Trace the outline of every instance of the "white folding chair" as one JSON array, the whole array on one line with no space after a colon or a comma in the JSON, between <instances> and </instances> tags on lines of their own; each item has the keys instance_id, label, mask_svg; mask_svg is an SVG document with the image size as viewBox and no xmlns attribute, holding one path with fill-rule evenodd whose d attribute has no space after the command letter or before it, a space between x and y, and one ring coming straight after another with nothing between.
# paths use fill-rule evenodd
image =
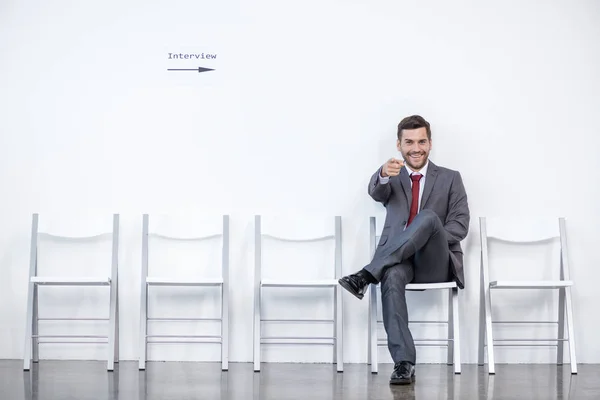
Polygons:
<instances>
[{"instance_id":1,"label":"white folding chair","mask_svg":"<svg viewBox=\"0 0 600 400\"><path fill-rule=\"evenodd\" d=\"M480 280L480 297L479 344L478 365L484 365L485 359L485 349L487 345L487 358L489 374L495 374L494 346L548 346L537 342L557 342L557 357L557 364L563 365L563 345L566 340L569 344L569 350L571 369L572 374L577 374L577 369L574 338L574 328L571 291L572 283L569 273L565 218L524 221L510 221L503 219L492 219L480 216L480 239L481 247ZM514 244L541 244L559 239L560 245L560 270L558 279L544 280L498 280L490 281L489 256L488 245L491 239ZM558 314L558 321L494 321L491 306L491 289L559 289ZM541 324L558 323L558 338L543 339L531 338L515 339L494 339L492 325L501 323L508 324ZM565 339L565 313L568 335ZM522 344L527 341L532 344Z\"/></svg>"},{"instance_id":2,"label":"white folding chair","mask_svg":"<svg viewBox=\"0 0 600 400\"><path fill-rule=\"evenodd\" d=\"M292 231L299 226L284 226L280 223L267 224L263 227L261 218L258 214L255 218L255 272L254 315L254 371L260 371L261 363L261 344L300 344L333 345L334 349L333 356L338 372L343 372L343 332L342 293L338 284L338 280L342 274L341 221L340 216L322 221L314 221L316 234L306 234ZM327 279L304 279L300 280L288 279L263 279L262 274L263 250L263 238L269 238L273 240L298 243L326 241L333 240L335 244L333 266L334 277ZM262 317L263 307L262 299L264 288L325 288L334 290L333 319L268 319ZM333 336L304 336L300 337L286 336L262 336L262 323L276 322L302 323L313 322L333 323Z\"/></svg>"},{"instance_id":3,"label":"white folding chair","mask_svg":"<svg viewBox=\"0 0 600 400\"><path fill-rule=\"evenodd\" d=\"M448 290L448 316L446 320L437 321L433 320L414 320L408 322L415 324L447 324L448 330L448 334L447 338L438 338L414 339L415 346L443 346L447 347L447 365L454 365L454 374L461 374L460 343L460 335L458 297L458 288L456 282L451 282L429 283L411 283L406 285L406 291L439 290ZM377 300L378 284L371 284L369 294L369 314L368 357L372 373L378 373L378 346L387 346L387 339L378 337L378 325L383 322L378 315L378 304ZM381 235L377 233L376 221L376 217L370 217L370 242L371 258L374 254Z\"/></svg>"},{"instance_id":4,"label":"white folding chair","mask_svg":"<svg viewBox=\"0 0 600 400\"><path fill-rule=\"evenodd\" d=\"M150 224L150 218L148 214L143 214L142 265L140 323L140 345L139 370L145 370L147 355L147 345L154 343L162 344L167 343L185 343L189 344L198 343L221 343L221 364L222 370L228 370L229 320L229 215L222 215L222 222L218 228L211 225L209 219L205 218L202 222L197 224L188 222L183 224L174 216L157 216L157 223ZM208 278L169 278L154 276L149 276L149 237L178 241L204 241L221 237L221 277L212 279ZM181 318L148 317L148 299L150 286L159 287L220 287L220 318L193 318L189 317ZM148 335L148 321L164 322L199 321L219 321L221 330L220 335ZM155 337L160 340L147 340Z\"/></svg>"},{"instance_id":5,"label":"white folding chair","mask_svg":"<svg viewBox=\"0 0 600 400\"><path fill-rule=\"evenodd\" d=\"M112 220L112 230L108 218L86 226L83 221L79 221L77 228L60 226L61 221L46 222L42 217L42 230L38 229L41 221L38 213L32 215L28 298L24 361L24 370L30 370L32 358L34 362L39 362L39 344L48 343L93 343L108 343L107 366L108 371L114 371L114 363L118 361L118 256L119 232L119 214L114 214ZM80 242L101 239L107 236L112 238L112 247L111 268L106 276L86 276L72 277L42 276L38 275L39 247L39 240L45 238ZM38 292L40 286L69 286L73 287L108 286L110 291L109 318L40 318L38 314ZM99 320L108 321L108 332L107 336L99 335L39 335L39 323L41 321L92 321ZM75 340L71 339L85 339L85 341ZM40 340L46 338L50 341Z\"/></svg>"}]
</instances>

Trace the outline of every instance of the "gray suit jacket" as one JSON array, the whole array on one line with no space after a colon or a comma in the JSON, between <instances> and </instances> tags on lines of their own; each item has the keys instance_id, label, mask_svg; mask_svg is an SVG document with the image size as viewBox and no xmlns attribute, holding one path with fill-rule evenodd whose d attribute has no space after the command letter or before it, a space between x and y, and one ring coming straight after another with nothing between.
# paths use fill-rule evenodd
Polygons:
<instances>
[{"instance_id":1,"label":"gray suit jacket","mask_svg":"<svg viewBox=\"0 0 600 400\"><path fill-rule=\"evenodd\" d=\"M464 288L463 253L460 243L466 236L469 228L470 216L466 193L460 173L446 168L440 167L429 161L424 190L421 201L421 209L428 209L433 211L437 214L445 229L448 239L450 262L455 281L460 288ZM368 188L368 193L374 200L382 203L386 209L386 218L380 242L375 254L385 251L385 242L383 236L393 236L397 232L403 232L409 216L412 195L411 182L407 170L403 167L398 176L391 177L387 184L379 184L380 167L371 178Z\"/></svg>"}]
</instances>

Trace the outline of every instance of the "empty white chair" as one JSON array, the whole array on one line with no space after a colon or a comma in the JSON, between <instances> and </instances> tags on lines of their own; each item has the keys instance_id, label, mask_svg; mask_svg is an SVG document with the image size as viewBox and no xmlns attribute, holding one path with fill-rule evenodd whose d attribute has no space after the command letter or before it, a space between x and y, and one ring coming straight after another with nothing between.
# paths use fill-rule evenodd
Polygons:
<instances>
[{"instance_id":1,"label":"empty white chair","mask_svg":"<svg viewBox=\"0 0 600 400\"><path fill-rule=\"evenodd\" d=\"M459 316L458 297L458 288L456 282L451 282L429 283L411 283L406 285L406 291L437 290L448 290L448 316L446 320L437 321L429 320L413 320L408 322L415 324L447 324L448 330L448 336L445 338L438 338L414 339L415 346L447 346L448 352L447 364L450 365L454 364L454 371L456 375L461 373ZM378 346L387 346L387 339L378 337L378 324L383 323L379 318L377 296L379 284L371 284L369 294L369 314L368 357L372 373L378 373ZM376 221L376 217L370 217L370 247L371 257L374 255L380 236L377 232Z\"/></svg>"},{"instance_id":2,"label":"empty white chair","mask_svg":"<svg viewBox=\"0 0 600 400\"><path fill-rule=\"evenodd\" d=\"M39 343L108 343L107 370L114 371L114 362L118 362L118 255L119 233L119 215L115 214L110 218L86 221L79 220L67 228L66 220L52 220L42 218L36 213L32 217L28 298L24 361L24 370L30 370L32 358L34 362L39 361ZM87 276L85 266L81 266L81 276L46 276L38 274L40 257L39 246L39 241L43 238L55 240L79 242L99 240L107 237L112 237L112 256L107 258L106 276ZM110 301L108 305L109 318L72 318L68 317L52 318L40 318L38 311L39 306L38 295L41 286L78 286L82 287L99 286L105 286L109 288L110 294ZM108 335L78 335L72 334L50 335L40 335L39 324L42 321L78 321L101 320L108 321ZM85 341L76 340L71 339L85 339Z\"/></svg>"},{"instance_id":3,"label":"empty white chair","mask_svg":"<svg viewBox=\"0 0 600 400\"><path fill-rule=\"evenodd\" d=\"M260 215L255 217L255 245L254 320L254 371L260 371L261 363L261 344L311 344L334 345L333 359L339 373L343 371L343 337L342 294L338 282L342 272L341 247L341 216L329 219L319 220L299 219L282 224L282 219L277 220L266 218L263 222ZM303 252L302 243L310 242L334 241L334 258L331 262L331 278L323 279L311 279L310 277L298 279L283 278L279 279L266 279L262 278L263 248L263 241L265 237L277 241L283 241L297 243L299 253ZM263 295L266 288L322 288L334 291L333 319L322 320L314 319L293 319L293 309L289 313L291 318L281 319L273 319L263 318ZM333 336L262 336L262 323L278 323L276 322L299 323L316 322L333 324ZM311 234L304 231L300 233L300 221L304 227L311 225ZM281 265L282 269L286 269L286 265Z\"/></svg>"},{"instance_id":4,"label":"empty white chair","mask_svg":"<svg viewBox=\"0 0 600 400\"><path fill-rule=\"evenodd\" d=\"M147 354L147 345L154 343L221 343L221 364L222 370L228 370L229 348L229 220L229 215L224 215L218 227L208 218L202 218L195 222L186 219L182 221L174 216L162 216L152 217L156 221L151 224L149 215L144 213L143 218L141 300L140 307L140 343L139 370L145 369ZM220 277L216 278L189 277L166 277L149 274L149 241L150 237L176 241L203 241L217 238L221 238L221 254ZM187 318L149 317L148 312L148 300L149 290L151 286L158 287L216 287L220 289L220 318ZM220 335L162 335L148 334L148 325L150 321L162 322L201 321L218 321L220 325ZM190 265L190 270L199 269ZM147 340L154 338L160 340Z\"/></svg>"},{"instance_id":5,"label":"empty white chair","mask_svg":"<svg viewBox=\"0 0 600 400\"><path fill-rule=\"evenodd\" d=\"M569 351L572 374L577 374L577 369L574 338L574 328L571 291L572 283L569 273L565 218L524 221L480 217L480 232L481 252L480 275L480 300L479 345L478 365L484 365L485 359L485 349L487 345L487 357L489 374L495 374L494 346L523 346L522 342L529 342L533 345L546 346L537 342L557 342L557 361L559 365L563 364L563 349L565 341L569 343ZM495 280L491 281L489 264L489 244L492 239L515 244L541 244L557 240L560 244L560 268L557 279L529 280ZM541 289L558 289L558 321L502 321L493 319L491 300L492 289L518 289L522 290ZM558 337L541 339L537 338L528 338L494 339L492 326L499 323L510 324L541 324L558 323ZM565 313L568 336L565 338ZM527 304L528 308L536 304Z\"/></svg>"}]
</instances>

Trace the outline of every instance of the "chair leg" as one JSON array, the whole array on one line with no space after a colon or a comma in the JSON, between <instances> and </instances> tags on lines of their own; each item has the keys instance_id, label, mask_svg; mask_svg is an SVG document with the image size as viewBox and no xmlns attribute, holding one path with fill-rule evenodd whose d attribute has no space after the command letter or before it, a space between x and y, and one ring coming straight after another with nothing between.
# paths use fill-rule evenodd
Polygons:
<instances>
[{"instance_id":1,"label":"chair leg","mask_svg":"<svg viewBox=\"0 0 600 400\"><path fill-rule=\"evenodd\" d=\"M253 357L254 371L259 373L261 362L260 358L261 348L261 300L261 286L259 285L256 289L255 294L254 317L254 330Z\"/></svg>"},{"instance_id":2,"label":"chair leg","mask_svg":"<svg viewBox=\"0 0 600 400\"><path fill-rule=\"evenodd\" d=\"M226 285L221 286L222 293L221 330L221 348L222 370L227 372L228 368L229 351L228 353L229 345L229 301L228 286Z\"/></svg>"},{"instance_id":3,"label":"chair leg","mask_svg":"<svg viewBox=\"0 0 600 400\"><path fill-rule=\"evenodd\" d=\"M561 366L564 362L564 343L563 339L565 338L565 301L565 288L559 288L558 314L558 334L557 336L559 340L557 346L557 364Z\"/></svg>"},{"instance_id":4,"label":"chair leg","mask_svg":"<svg viewBox=\"0 0 600 400\"><path fill-rule=\"evenodd\" d=\"M37 249L38 227L38 214L33 214L32 218L31 237L29 267L28 295L27 306L27 316L25 334L24 363L24 370L30 370L32 359L32 352L36 352L37 357L37 349L33 349L33 334L34 326L37 332L37 325L34 325L34 318L35 318L37 324L37 284L31 282L32 277L37 276Z\"/></svg>"},{"instance_id":5,"label":"chair leg","mask_svg":"<svg viewBox=\"0 0 600 400\"><path fill-rule=\"evenodd\" d=\"M572 303L571 288L567 287L565 290L566 315L567 323L568 336L569 346L569 355L571 367L571 374L577 374L576 350L575 345L575 341L574 324Z\"/></svg>"},{"instance_id":6,"label":"chair leg","mask_svg":"<svg viewBox=\"0 0 600 400\"><path fill-rule=\"evenodd\" d=\"M495 374L494 344L493 337L492 319L491 298L491 291L489 286L483 288L484 292L485 312L486 340L487 339L488 366L488 370L489 374Z\"/></svg>"},{"instance_id":7,"label":"chair leg","mask_svg":"<svg viewBox=\"0 0 600 400\"><path fill-rule=\"evenodd\" d=\"M35 283L29 283L28 296L27 312L25 341L24 356L24 370L28 371L31 367L32 351L32 335L33 325L34 303L34 291Z\"/></svg>"},{"instance_id":8,"label":"chair leg","mask_svg":"<svg viewBox=\"0 0 600 400\"><path fill-rule=\"evenodd\" d=\"M38 339L39 331L39 286L34 284L34 292L33 315L33 320L32 331L33 335L32 346L32 354L33 362L35 363L39 362L39 337Z\"/></svg>"},{"instance_id":9,"label":"chair leg","mask_svg":"<svg viewBox=\"0 0 600 400\"><path fill-rule=\"evenodd\" d=\"M454 370L455 374L461 374L461 357L460 334L460 322L459 313L458 292L459 288L453 288L452 290L453 328L453 335L454 343L453 345L454 349L453 353L454 357Z\"/></svg>"},{"instance_id":10,"label":"chair leg","mask_svg":"<svg viewBox=\"0 0 600 400\"><path fill-rule=\"evenodd\" d=\"M115 324L115 341L114 358L114 362L117 363L119 362L119 353L120 355L119 346L120 342L119 337L119 326L120 328L119 319L119 296L118 281L115 286L116 295L116 299Z\"/></svg>"},{"instance_id":11,"label":"chair leg","mask_svg":"<svg viewBox=\"0 0 600 400\"><path fill-rule=\"evenodd\" d=\"M110 286L110 297L109 320L108 349L107 371L114 371L114 355L116 348L116 320L117 316L116 312L117 306L117 290L115 281L111 281Z\"/></svg>"},{"instance_id":12,"label":"chair leg","mask_svg":"<svg viewBox=\"0 0 600 400\"><path fill-rule=\"evenodd\" d=\"M453 313L453 309L454 305L453 302L454 292L451 288L448 292L448 317L447 324L448 330L447 334L448 342L447 351L448 349L447 360L447 365L452 365L454 357L454 329L453 322L454 324Z\"/></svg>"},{"instance_id":13,"label":"chair leg","mask_svg":"<svg viewBox=\"0 0 600 400\"><path fill-rule=\"evenodd\" d=\"M378 373L378 325L377 321L378 317L377 300L377 285L371 284L369 298L370 302L369 309L369 323L370 327L369 334L369 359L371 366L371 371L374 375Z\"/></svg>"},{"instance_id":14,"label":"chair leg","mask_svg":"<svg viewBox=\"0 0 600 400\"><path fill-rule=\"evenodd\" d=\"M333 291L334 291L333 300L333 354L333 363L337 366L337 362L338 356L337 358L338 338L338 327L337 323L338 319L337 304L338 300L337 295L337 290L334 286Z\"/></svg>"},{"instance_id":15,"label":"chair leg","mask_svg":"<svg viewBox=\"0 0 600 400\"><path fill-rule=\"evenodd\" d=\"M336 309L334 318L336 327L335 330L335 353L337 372L343 372L344 365L343 354L343 315L342 298L342 294L341 287L335 286L334 290L335 292L335 307Z\"/></svg>"},{"instance_id":16,"label":"chair leg","mask_svg":"<svg viewBox=\"0 0 600 400\"><path fill-rule=\"evenodd\" d=\"M145 370L146 365L147 353L147 336L148 322L147 318L148 312L148 296L149 288L145 281L146 277L142 276L143 283L141 291L140 312L140 329L139 338L140 342L139 355L139 370Z\"/></svg>"},{"instance_id":17,"label":"chair leg","mask_svg":"<svg viewBox=\"0 0 600 400\"><path fill-rule=\"evenodd\" d=\"M372 359L371 342L372 344L371 335L372 328L371 315L371 301L369 297L369 301L368 322L368 333L367 342L368 340L367 347L367 365L372 365Z\"/></svg>"},{"instance_id":18,"label":"chair leg","mask_svg":"<svg viewBox=\"0 0 600 400\"><path fill-rule=\"evenodd\" d=\"M478 365L483 366L485 363L485 349L486 345L485 340L486 340L485 309L485 302L484 285L482 280L480 290L479 313L479 328L478 351Z\"/></svg>"}]
</instances>

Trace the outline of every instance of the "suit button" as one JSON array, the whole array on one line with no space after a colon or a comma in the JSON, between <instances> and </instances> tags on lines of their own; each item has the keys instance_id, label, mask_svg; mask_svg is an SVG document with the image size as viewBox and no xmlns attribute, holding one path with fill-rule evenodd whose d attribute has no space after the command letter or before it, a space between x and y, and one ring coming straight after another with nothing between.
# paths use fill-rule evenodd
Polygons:
<instances>
[{"instance_id":1,"label":"suit button","mask_svg":"<svg viewBox=\"0 0 600 400\"><path fill-rule=\"evenodd\" d=\"M407 221L402 221L401 225L407 224L406 223Z\"/></svg>"}]
</instances>

